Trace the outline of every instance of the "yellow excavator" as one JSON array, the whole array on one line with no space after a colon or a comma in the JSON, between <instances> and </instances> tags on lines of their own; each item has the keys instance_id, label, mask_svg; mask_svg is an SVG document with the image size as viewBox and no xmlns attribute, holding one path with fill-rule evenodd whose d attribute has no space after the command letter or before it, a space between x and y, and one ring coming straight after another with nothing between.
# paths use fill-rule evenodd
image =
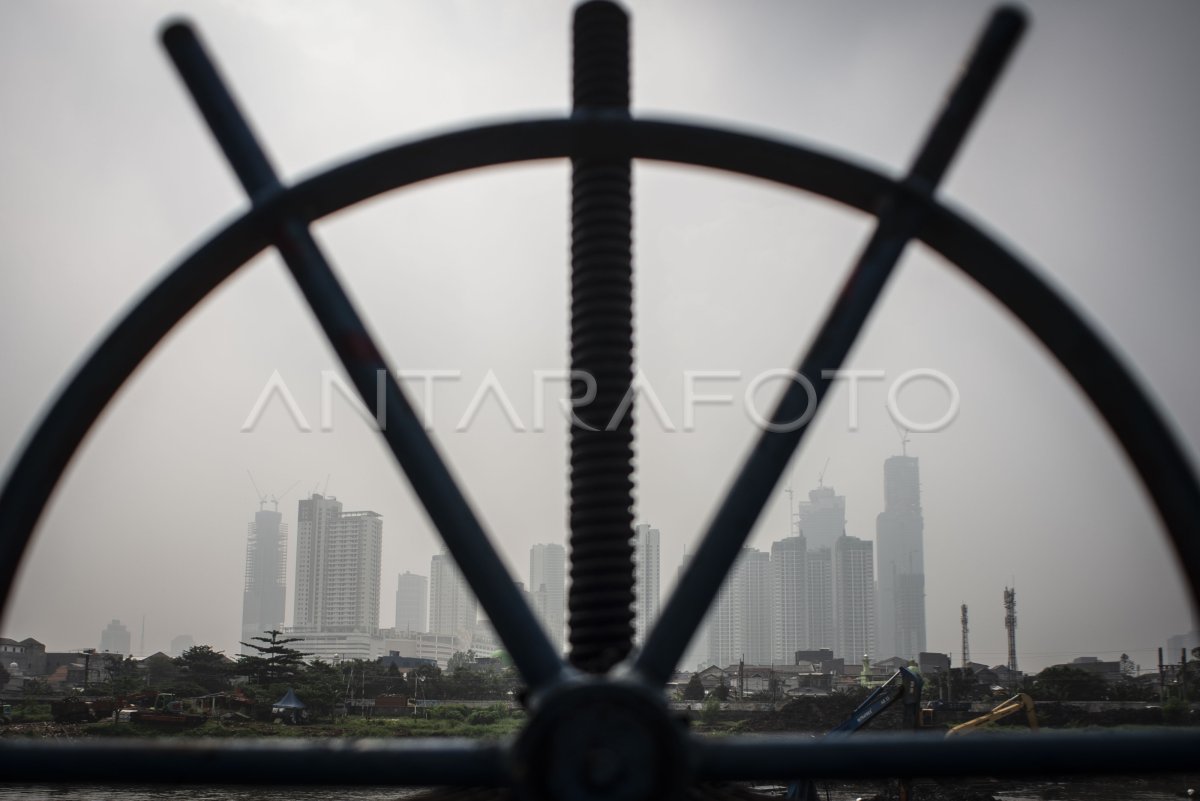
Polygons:
<instances>
[{"instance_id":1,"label":"yellow excavator","mask_svg":"<svg viewBox=\"0 0 1200 801\"><path fill-rule=\"evenodd\" d=\"M1037 732L1039 727L1033 699L1025 693L1018 693L995 707L990 711L978 717L950 728L947 733L947 737L963 734L988 723L1002 719L1024 709L1031 730Z\"/></svg>"}]
</instances>

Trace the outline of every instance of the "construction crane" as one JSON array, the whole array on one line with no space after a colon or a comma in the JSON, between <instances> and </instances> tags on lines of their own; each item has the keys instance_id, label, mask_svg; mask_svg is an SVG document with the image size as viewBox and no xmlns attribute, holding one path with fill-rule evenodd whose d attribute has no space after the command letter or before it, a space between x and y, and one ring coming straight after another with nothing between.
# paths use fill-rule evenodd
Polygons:
<instances>
[{"instance_id":1,"label":"construction crane","mask_svg":"<svg viewBox=\"0 0 1200 801\"><path fill-rule=\"evenodd\" d=\"M789 501L789 537L797 535L796 527L797 516L795 510L794 494L790 485L785 488Z\"/></svg>"},{"instance_id":2,"label":"construction crane","mask_svg":"<svg viewBox=\"0 0 1200 801\"><path fill-rule=\"evenodd\" d=\"M294 482L282 493L277 496L272 494L265 494L260 491L256 483L250 470L246 470L259 501L260 506L260 510L264 510L266 502L271 502L274 507L274 511L278 511L278 504L300 481Z\"/></svg>"},{"instance_id":3,"label":"construction crane","mask_svg":"<svg viewBox=\"0 0 1200 801\"><path fill-rule=\"evenodd\" d=\"M997 721L1024 709L1030 729L1035 732L1039 731L1039 726L1033 699L1025 693L1018 693L995 707L983 715L952 727L947 733L947 737L963 734L991 722Z\"/></svg>"},{"instance_id":4,"label":"construction crane","mask_svg":"<svg viewBox=\"0 0 1200 801\"><path fill-rule=\"evenodd\" d=\"M900 440L902 455L907 456L907 445L909 441L909 437L910 431L905 427L901 425L893 419L893 423L897 430Z\"/></svg>"}]
</instances>

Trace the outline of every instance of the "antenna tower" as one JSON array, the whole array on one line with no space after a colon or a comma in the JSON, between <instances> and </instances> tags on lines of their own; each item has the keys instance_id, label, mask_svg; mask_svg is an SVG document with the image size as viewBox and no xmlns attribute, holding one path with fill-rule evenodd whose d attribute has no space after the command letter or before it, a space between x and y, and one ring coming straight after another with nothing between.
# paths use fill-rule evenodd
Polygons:
<instances>
[{"instance_id":1,"label":"antenna tower","mask_svg":"<svg viewBox=\"0 0 1200 801\"><path fill-rule=\"evenodd\" d=\"M1018 670L1016 652L1016 629L1017 625L1015 595L1015 589L1006 587L1004 591L1005 621L1005 626L1007 630L1008 646L1008 669L1016 674Z\"/></svg>"},{"instance_id":2,"label":"antenna tower","mask_svg":"<svg viewBox=\"0 0 1200 801\"><path fill-rule=\"evenodd\" d=\"M962 657L962 669L968 668L970 664L969 645L968 608L966 604L961 604L962 647L961 651Z\"/></svg>"}]
</instances>

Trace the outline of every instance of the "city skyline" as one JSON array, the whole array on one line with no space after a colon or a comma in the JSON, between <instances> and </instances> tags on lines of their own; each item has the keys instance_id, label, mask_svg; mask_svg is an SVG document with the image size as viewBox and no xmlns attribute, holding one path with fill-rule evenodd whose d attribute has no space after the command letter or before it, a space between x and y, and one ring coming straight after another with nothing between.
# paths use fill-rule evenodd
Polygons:
<instances>
[{"instance_id":1,"label":"city skyline","mask_svg":"<svg viewBox=\"0 0 1200 801\"><path fill-rule=\"evenodd\" d=\"M853 354L851 368L885 371L886 381L861 381L853 424L847 382L839 382L784 481L810 488L821 474L850 500L847 530L868 540L884 501L878 465L901 450L886 410L888 387L904 371L930 366L954 378L962 411L942 432L912 436L909 452L923 459L927 647L956 651L961 603L973 609L972 657L999 664L1007 650L998 593L1015 578L1021 599L1020 665L1029 670L1075 653L1127 651L1145 665L1165 638L1197 626L1153 509L1095 414L1016 324L925 248L910 247ZM244 468L275 488L294 481L369 500L386 521L382 575L427 572L437 536L373 430L335 393L331 431L321 429L321 373L339 368L275 256L267 253L220 288L146 360L72 462L36 535L2 627L19 638L33 632L65 649L92 642L109 619L146 622L146 650L160 650L182 630L229 653L235 652L250 496ZM1095 8L1031 1L1032 31L946 181L941 194L1019 250L1093 322L1149 387L1195 463L1200 449L1197 373L1177 344L1196 340L1196 229L1186 219L1200 200L1192 153L1200 128L1192 105L1197 15L1187 4ZM40 4L5 8L3 63L23 80L9 84L5 125L3 255L15 268L0 319L8 349L0 447L10 460L66 376L124 308L245 201L154 41L163 14L150 6L62 10ZM319 223L317 233L397 370L461 370L463 381L433 380L432 435L515 577L534 543L562 538L566 428L548 399L545 433L513 432L491 396L467 432L455 429L483 377L493 370L528 423L533 371L565 366L566 163L495 169L398 192ZM417 2L340 14L318 10L187 6L286 181L384 144L491 118L568 109L568 7L515 16L498 7L467 16L444 4ZM636 8L636 114L699 116L852 155L888 174L900 174L986 11L985 5L767 5L752 12L668 1ZM737 371L746 376L793 365L868 231L870 220L813 198L702 171L639 162L637 169L637 362L678 424L683 371ZM663 530L662 563L673 567L698 542L756 430L738 409L698 406L694 431L663 432L649 403L638 401L637 516ZM264 382L278 370L314 429L300 433L276 403L253 432L238 431ZM788 504L778 489L747 544L762 550L789 533ZM936 420L947 406L939 388L915 381L899 397L913 419ZM742 396L747 382L711 378L698 392ZM143 564L161 565L129 582L97 581ZM1084 553L1089 581L1065 590ZM412 90L419 96L399 107L374 100ZM409 379L410 399L426 409L423 383ZM72 220L70 237L48 221Z\"/></svg>"},{"instance_id":2,"label":"city skyline","mask_svg":"<svg viewBox=\"0 0 1200 801\"><path fill-rule=\"evenodd\" d=\"M875 543L843 533L829 546L809 551L804 533L835 530L843 525L847 498L823 483L823 474L800 512L793 514L792 535L773 542L769 552L743 548L697 638L703 658L692 664L687 658L697 656L695 642L679 668L686 670L711 664L722 668L742 660L749 664L792 664L796 653L830 649L834 658L855 664L861 657L915 659L918 653L944 653L953 661L953 650L920 650L910 655L888 651L879 643L883 602L877 595ZM310 637L318 657L356 657L378 653L414 634L434 633L421 652L444 663L456 649L489 652L500 645L467 585L446 552L432 557L429 577L406 571L397 578L395 621L406 625L383 629L375 610L375 625L319 626L311 620L340 618L332 608L314 612L309 607L329 604L315 576L342 574L331 595L367 597L378 590L379 576L370 574L372 544L379 539L381 522L375 512L343 512L340 500L315 493L298 503L297 550L332 556L326 565L298 558L293 595L310 622L288 632ZM281 571L289 541L281 513L260 507L247 529L243 636L249 640L245 619L252 609L257 613L287 592ZM529 550L529 578L539 589L531 593L520 580L518 586L553 638L555 608L562 623L565 612L565 547L556 543L538 543ZM902 518L892 526L920 542L920 491L918 459L905 454L884 460L885 510L877 517L877 531L888 531L889 512ZM638 642L658 611L647 599L658 598L660 530L639 522L633 529ZM129 629L113 618L102 633L100 650L133 655ZM349 632L370 634L376 645L321 636ZM189 634L173 637L169 651L175 655L195 643ZM345 570L347 545L360 572L351 580ZM923 629L923 619L908 620L913 637ZM1185 640L1192 634L1171 636L1167 648ZM687 564L687 553L676 571L681 575ZM890 563L879 553L879 571ZM365 541L367 560L358 559ZM1004 587L1006 605L1013 591Z\"/></svg>"}]
</instances>

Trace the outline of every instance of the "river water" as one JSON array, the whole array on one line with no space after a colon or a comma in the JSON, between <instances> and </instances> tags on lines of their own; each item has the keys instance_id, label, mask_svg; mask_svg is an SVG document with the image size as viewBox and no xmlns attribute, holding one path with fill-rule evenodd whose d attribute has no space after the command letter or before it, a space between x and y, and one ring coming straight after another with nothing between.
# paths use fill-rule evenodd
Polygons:
<instances>
[{"instance_id":1,"label":"river water","mask_svg":"<svg viewBox=\"0 0 1200 801\"><path fill-rule=\"evenodd\" d=\"M394 801L412 796L421 790L393 787L268 787L188 786L40 786L0 784L0 801ZM976 781L960 784L916 785L914 795L916 801L1054 801L1180 801L1187 798L1187 789L1194 788L1196 801L1200 801L1200 773L1195 776L1079 780L1075 781L984 782ZM822 784L819 791L823 801L852 801L871 798L880 791L880 784ZM782 792L782 788L760 787L765 793Z\"/></svg>"},{"instance_id":2,"label":"river water","mask_svg":"<svg viewBox=\"0 0 1200 801\"><path fill-rule=\"evenodd\" d=\"M216 786L73 786L0 785L0 800L5 801L350 801L392 801L410 796L420 791L415 789L391 787L242 787Z\"/></svg>"}]
</instances>

